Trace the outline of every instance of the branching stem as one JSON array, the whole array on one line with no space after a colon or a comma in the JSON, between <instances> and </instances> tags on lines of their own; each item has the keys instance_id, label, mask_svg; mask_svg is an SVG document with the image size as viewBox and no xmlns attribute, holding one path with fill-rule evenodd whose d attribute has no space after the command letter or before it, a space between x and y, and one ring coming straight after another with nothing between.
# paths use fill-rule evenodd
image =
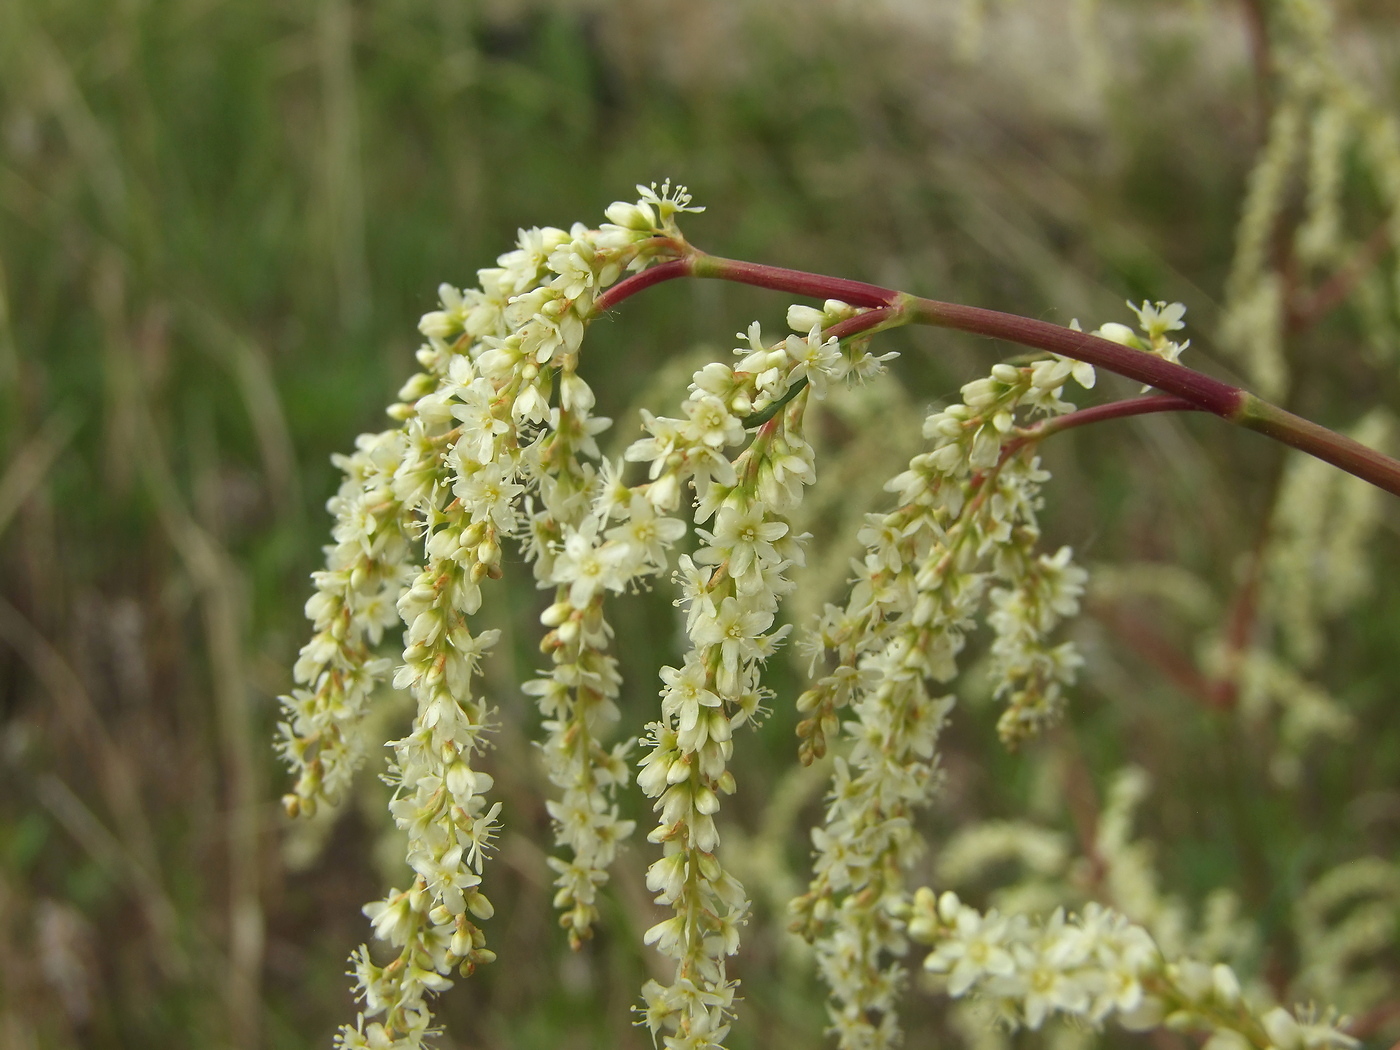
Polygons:
<instances>
[{"instance_id":1,"label":"branching stem","mask_svg":"<svg viewBox=\"0 0 1400 1050\"><path fill-rule=\"evenodd\" d=\"M1394 495L1400 495L1400 462L1240 389L1189 368L1094 335L1038 320L997 311L926 299L871 284L761 264L726 259L691 249L690 254L655 266L618 283L596 301L596 310L603 312L652 285L683 276L726 280L816 298L830 298L873 309L853 322L878 314L869 327L890 327L903 323L916 323L1000 339L1087 362L1145 384L1235 424L1263 434L1338 467ZM1170 410L1164 405L1153 410Z\"/></svg>"},{"instance_id":2,"label":"branching stem","mask_svg":"<svg viewBox=\"0 0 1400 1050\"><path fill-rule=\"evenodd\" d=\"M1026 437L1040 439L1062 431L1093 423L1163 412L1202 411L1202 407L1183 398L1171 395L1149 395L1089 407L1048 419L1025 428Z\"/></svg>"}]
</instances>

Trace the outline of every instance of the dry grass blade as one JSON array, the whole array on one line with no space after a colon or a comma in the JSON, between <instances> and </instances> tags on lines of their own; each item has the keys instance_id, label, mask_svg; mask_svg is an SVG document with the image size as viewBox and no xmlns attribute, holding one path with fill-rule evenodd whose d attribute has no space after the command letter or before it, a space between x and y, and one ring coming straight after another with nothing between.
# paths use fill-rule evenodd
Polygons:
<instances>
[{"instance_id":1,"label":"dry grass blade","mask_svg":"<svg viewBox=\"0 0 1400 1050\"><path fill-rule=\"evenodd\" d=\"M282 402L266 353L254 340L240 333L213 312L191 305L188 309L201 334L207 336L203 345L232 375L238 389L257 443L273 504L282 516L298 514L302 502L301 483L294 448Z\"/></svg>"},{"instance_id":2,"label":"dry grass blade","mask_svg":"<svg viewBox=\"0 0 1400 1050\"><path fill-rule=\"evenodd\" d=\"M30 494L41 484L55 461L76 433L78 422L74 414L60 410L48 419L37 434L22 446L0 477L0 534L3 534Z\"/></svg>"},{"instance_id":3,"label":"dry grass blade","mask_svg":"<svg viewBox=\"0 0 1400 1050\"><path fill-rule=\"evenodd\" d=\"M261 1021L260 990L264 946L263 915L259 888L260 820L256 782L257 757L252 740L250 688L244 664L244 632L247 616L241 575L221 546L191 517L177 486L136 365L126 317L125 272L110 258L97 285L97 305L105 327L105 348L115 381L108 385L115 415L130 421L132 448L141 478L155 504L159 521L199 593L208 649L215 704L219 719L227 797L228 912L229 952L224 987L230 1045L250 1050L258 1044Z\"/></svg>"},{"instance_id":4,"label":"dry grass blade","mask_svg":"<svg viewBox=\"0 0 1400 1050\"><path fill-rule=\"evenodd\" d=\"M75 796L72 797L87 815L80 823L83 829L101 828L101 835L85 837L74 833L84 845L101 842L104 855L122 860L115 870L125 871L137 892L148 921L162 948L156 957L169 967L168 976L177 976L187 970L189 964L179 943L176 911L160 881L157 853L152 833L140 796L138 780L126 753L110 736L80 679L63 655L8 602L0 597L0 640L21 656L52 698L74 744L85 752L121 831L120 838L107 830ZM63 801L64 813L74 813L73 805Z\"/></svg>"},{"instance_id":5,"label":"dry grass blade","mask_svg":"<svg viewBox=\"0 0 1400 1050\"><path fill-rule=\"evenodd\" d=\"M155 957L167 966L166 976L172 978L182 977L189 970L189 960L178 938L178 913L156 877L97 816L67 784L51 773L39 777L35 790L39 800L78 843L101 865L120 880L129 884L140 902L147 921L162 950Z\"/></svg>"}]
</instances>

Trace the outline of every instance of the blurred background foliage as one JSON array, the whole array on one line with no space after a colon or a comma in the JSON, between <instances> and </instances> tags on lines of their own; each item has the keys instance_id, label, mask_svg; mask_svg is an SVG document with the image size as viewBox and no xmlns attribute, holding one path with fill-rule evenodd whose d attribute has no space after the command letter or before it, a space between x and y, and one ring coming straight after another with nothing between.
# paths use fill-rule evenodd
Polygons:
<instances>
[{"instance_id":1,"label":"blurred background foliage","mask_svg":"<svg viewBox=\"0 0 1400 1050\"><path fill-rule=\"evenodd\" d=\"M343 960L368 931L358 907L404 876L374 776L342 811L292 829L275 802L285 785L269 749L276 702L306 628L300 614L335 484L328 456L371 428L412 364L416 323L442 280L469 285L524 225L590 222L637 181L674 177L710 208L686 229L708 251L869 280L1062 322L1127 320L1124 298L1185 301L1192 366L1238 378L1215 340L1246 182L1268 125L1272 87L1258 33L1267 4L1166 0L555 2L536 0L3 0L0 15L0 1047L309 1048L353 1015ZM1133 762L1157 785L1141 816L1167 888L1196 904L1219 885L1238 892L1258 926L1250 968L1284 995L1302 957L1293 905L1328 867L1363 856L1395 862L1400 841L1399 598L1396 502L1383 500L1337 565L1359 581L1319 627L1321 654L1289 666L1345 710L1344 726L1278 763L1283 732L1260 706L1242 715L1240 656L1284 629L1260 613L1266 522L1290 522L1282 451L1209 419L1151 417L1056 438L1045 533L1108 568L1077 634L1090 660L1066 727L1017 756L1003 753L972 677L947 747L948 784L929 826L934 855L954 828L1027 813L1072 841L1088 842L1111 771ZM627 851L608 896L607 930L575 957L553 922L532 714L515 687L533 666L540 596L519 578L488 613L508 634L488 677L502 712L495 771L508 829L489 875L499 962L443 998L444 1047L643 1047L628 1011L646 971L645 843ZM820 809L820 773L792 774L795 660L764 733L739 741L740 796L725 833L759 908L738 966L746 997L735 1047L823 1046L820 990L784 929L780 901L805 881L805 827ZM916 443L918 414L995 361L996 348L949 334L896 333L898 387L834 402L820 429L829 458L808 526L833 552L814 555L798 620L842 583L853 521ZM638 403L666 412L697 363L755 316L778 329L785 303L751 290L697 284L656 288L593 330L588 376L630 440ZM1399 401L1393 296L1339 300L1288 340L1292 407L1337 428ZM1337 46L1346 67L1384 111L1400 100L1400 12L1385 0L1338 4ZM656 667L677 643L665 593L619 603L628 734L650 717ZM1342 183L1361 236L1384 217L1387 194L1348 154ZM915 995L908 1022L915 1041L954 1039L938 1001ZM1367 964L1396 988L1396 901ZM1400 1037L1394 1010L1362 1017L1376 1046ZM1294 498L1343 501L1333 481L1306 475ZM1395 253L1382 237L1363 267L1392 273ZM386 696L385 737L408 716Z\"/></svg>"}]
</instances>

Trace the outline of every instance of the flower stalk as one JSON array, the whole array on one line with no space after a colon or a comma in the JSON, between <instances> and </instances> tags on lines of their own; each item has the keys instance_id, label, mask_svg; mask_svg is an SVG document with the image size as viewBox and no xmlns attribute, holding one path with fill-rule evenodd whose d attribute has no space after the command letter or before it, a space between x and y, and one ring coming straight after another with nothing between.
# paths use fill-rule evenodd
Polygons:
<instances>
[{"instance_id":1,"label":"flower stalk","mask_svg":"<svg viewBox=\"0 0 1400 1050\"><path fill-rule=\"evenodd\" d=\"M880 313L879 328L911 323L956 330L997 339L1091 363L1180 398L1193 409L1209 412L1237 425L1277 440L1344 470L1392 494L1400 496L1400 462L1238 388L1177 363L1089 333L1009 313L922 298L875 285L784 268L723 258L691 248L680 258L662 263L618 283L596 301L599 311L610 309L645 288L679 277L718 279L802 295L841 300Z\"/></svg>"},{"instance_id":2,"label":"flower stalk","mask_svg":"<svg viewBox=\"0 0 1400 1050\"><path fill-rule=\"evenodd\" d=\"M472 684L498 632L475 624L485 582L522 561L553 600L540 616L549 666L521 686L542 713L541 757L557 796L547 803L557 847L554 905L575 949L592 934L611 863L635 824L622 818L614 793L629 781L628 741L605 747L622 689L606 602L675 569L688 650L661 671L660 716L646 725L635 782L656 813L646 885L663 911L642 939L674 964L671 978L646 981L638 1020L666 1050L724 1050L739 988L731 967L751 901L720 851L719 800L735 792L734 733L768 713L764 666L793 628L779 619L809 536L795 532L803 493L816 481L815 450L804 431L807 408L834 386L876 378L890 356L869 352L875 333L914 322L1007 340L1044 352L963 385L960 399L924 419L925 449L884 486L894 507L865 516L849 597L824 608L805 643L814 682L797 700L803 763L839 748L807 891L792 902L796 928L812 943L841 1050L884 1050L899 1042L898 1002L910 940L930 943L927 970L947 974L952 997L977 987L1012 1003L1017 1021L1035 1027L1052 1012L1154 1026L1191 1007L1231 1050L1270 1041L1281 1050L1352 1050L1333 1025L1279 1011L1241 1020L1232 970L1215 968L1213 985L1178 981L1165 946L1102 910L1038 925L979 914L907 883L922 844L916 822L942 781L939 744L964 643L980 619L992 632L987 664L1003 742L1012 749L1058 721L1082 660L1072 641L1056 642L1059 624L1078 611L1086 577L1067 547L1041 552L1039 441L1066 428L1166 411L1206 411L1294 446L1400 495L1400 464L1246 392L1177 364L1181 304L1134 306L1144 335L1110 322L1093 334L1004 313L928 300L866 283L710 256L689 246L674 217L692 209L687 191L666 183L610 207L600 228L528 229L473 289L440 288L441 308L422 317L421 371L388 410L399 428L361 437L335 500L335 542L307 610L315 633L299 659L279 746L298 783L287 804L293 815L339 799L367 749L363 731L373 690L393 665L374 651L395 618L406 628L394 685L418 701L410 734L393 744L391 815L408 840L409 885L365 906L376 939L395 951L382 966L367 946L351 957L362 1013L336 1037L341 1050L420 1050L433 1032L430 998L496 957L486 946L486 862L501 826L484 755L495 708ZM732 354L698 369L675 418L642 411L642 433L616 461L603 457L596 437L609 426L578 364L591 322L643 289L681 276L726 280L823 299L786 311L791 334L774 342L753 322ZM1098 364L1161 392L1081 409L1062 398L1070 382L1092 388ZM1007 941L994 965L968 964L985 944L967 942L986 927ZM645 465L645 478L628 483L627 464ZM675 551L694 528L691 554Z\"/></svg>"}]
</instances>

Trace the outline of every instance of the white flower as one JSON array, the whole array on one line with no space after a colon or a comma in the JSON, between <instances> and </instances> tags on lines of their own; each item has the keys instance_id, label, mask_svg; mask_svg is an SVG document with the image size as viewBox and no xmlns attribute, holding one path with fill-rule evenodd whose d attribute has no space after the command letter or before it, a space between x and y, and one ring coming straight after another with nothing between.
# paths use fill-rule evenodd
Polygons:
<instances>
[{"instance_id":1,"label":"white flower","mask_svg":"<svg viewBox=\"0 0 1400 1050\"><path fill-rule=\"evenodd\" d=\"M659 673L667 688L663 692L663 714L669 718L673 718L681 731L688 732L695 727L702 707L718 708L721 702L719 697L707 687L707 672L696 660L688 659L681 670L664 666Z\"/></svg>"},{"instance_id":2,"label":"white flower","mask_svg":"<svg viewBox=\"0 0 1400 1050\"><path fill-rule=\"evenodd\" d=\"M963 908L958 913L951 936L940 942L936 950L927 957L924 966L931 971L948 973L948 991L951 996L960 997L978 980L987 976L1007 976L1015 971L1015 961L1003 942L1007 939L1008 921L993 911L983 917L971 909Z\"/></svg>"},{"instance_id":3,"label":"white flower","mask_svg":"<svg viewBox=\"0 0 1400 1050\"><path fill-rule=\"evenodd\" d=\"M785 340L783 346L793 366L788 374L788 382L796 382L803 378L807 380L814 397L821 399L826 397L828 378L840 375L843 369L843 359L837 339L833 338L822 341L820 323L815 323L804 338L794 335Z\"/></svg>"},{"instance_id":4,"label":"white flower","mask_svg":"<svg viewBox=\"0 0 1400 1050\"><path fill-rule=\"evenodd\" d=\"M456 391L459 404L452 406L452 415L461 422L462 435L455 446L462 455L483 464L492 462L496 438L508 432L511 425L494 416L495 390L493 384L485 377L478 377Z\"/></svg>"},{"instance_id":5,"label":"white flower","mask_svg":"<svg viewBox=\"0 0 1400 1050\"><path fill-rule=\"evenodd\" d=\"M613 542L623 545L633 553L632 563L640 567L644 565L659 569L667 563L666 551L687 532L685 523L678 519L656 514L654 507L644 495L633 494L628 504L626 522L608 531L605 536Z\"/></svg>"},{"instance_id":6,"label":"white flower","mask_svg":"<svg viewBox=\"0 0 1400 1050\"><path fill-rule=\"evenodd\" d=\"M1154 342L1170 331L1180 330L1185 327L1183 320L1186 309L1182 303L1167 303L1159 301L1154 304L1144 301L1139 307L1128 301L1127 306L1137 315L1142 329Z\"/></svg>"},{"instance_id":7,"label":"white flower","mask_svg":"<svg viewBox=\"0 0 1400 1050\"><path fill-rule=\"evenodd\" d=\"M703 558L696 557L703 564L715 564L727 559L729 574L737 579L747 577L751 572L781 561L772 543L789 532L787 523L766 520L766 510L761 502L755 501L740 509L728 503L719 509L713 534L701 532L710 545Z\"/></svg>"},{"instance_id":8,"label":"white flower","mask_svg":"<svg viewBox=\"0 0 1400 1050\"><path fill-rule=\"evenodd\" d=\"M555 249L550 255L547 262L548 267L558 275L550 283L551 289L568 299L576 299L591 292L597 281L595 270L597 252L594 245L587 238L578 238Z\"/></svg>"},{"instance_id":9,"label":"white flower","mask_svg":"<svg viewBox=\"0 0 1400 1050\"><path fill-rule=\"evenodd\" d=\"M685 916L675 915L656 924L646 931L643 938L643 944L655 945L659 952L671 958L680 958L684 952L686 936L688 931Z\"/></svg>"},{"instance_id":10,"label":"white flower","mask_svg":"<svg viewBox=\"0 0 1400 1050\"><path fill-rule=\"evenodd\" d=\"M681 427L681 435L687 444L706 446L714 451L743 441L744 432L740 422L720 399L706 395L696 399L685 402L683 406L689 422Z\"/></svg>"},{"instance_id":11,"label":"white flower","mask_svg":"<svg viewBox=\"0 0 1400 1050\"><path fill-rule=\"evenodd\" d=\"M625 517L634 498L634 492L623 480L623 467L621 462L604 458L599 465L597 475L597 490L593 504L592 511L604 524L613 517Z\"/></svg>"},{"instance_id":12,"label":"white flower","mask_svg":"<svg viewBox=\"0 0 1400 1050\"><path fill-rule=\"evenodd\" d=\"M526 488L517 482L513 466L507 461L494 460L484 464L470 463L471 469L459 469L452 487L453 494L470 510L472 523L487 521L503 533L510 533L515 530L518 520L516 509L517 501ZM458 460L460 468L466 468L469 464Z\"/></svg>"},{"instance_id":13,"label":"white flower","mask_svg":"<svg viewBox=\"0 0 1400 1050\"><path fill-rule=\"evenodd\" d=\"M615 543L598 543L598 519L590 517L578 529L570 528L566 530L563 544L554 561L552 583L570 585L569 600L573 606L581 608L587 605L595 595L605 589L620 591L626 585L627 576L624 570L626 547Z\"/></svg>"},{"instance_id":14,"label":"white flower","mask_svg":"<svg viewBox=\"0 0 1400 1050\"><path fill-rule=\"evenodd\" d=\"M707 613L698 618L692 637L698 645L720 647L720 672L719 687L726 695L738 692L738 674L741 661L752 659L757 653L756 639L772 624L773 614L762 609L746 608L734 595L723 598L718 608L707 606Z\"/></svg>"},{"instance_id":15,"label":"white flower","mask_svg":"<svg viewBox=\"0 0 1400 1050\"><path fill-rule=\"evenodd\" d=\"M409 901L409 895L393 888L385 900L366 904L361 910L370 919L376 936L396 947L404 946L417 918Z\"/></svg>"},{"instance_id":16,"label":"white flower","mask_svg":"<svg viewBox=\"0 0 1400 1050\"><path fill-rule=\"evenodd\" d=\"M438 293L443 310L426 313L419 322L419 330L429 338L449 339L461 331L466 315L464 299L461 291L445 283L439 286Z\"/></svg>"},{"instance_id":17,"label":"white flower","mask_svg":"<svg viewBox=\"0 0 1400 1050\"><path fill-rule=\"evenodd\" d=\"M467 827L458 826L458 841L466 850L467 863L479 874L482 868L485 851L491 848L490 843L500 825L495 820L502 807L502 802L496 802L484 813L471 818Z\"/></svg>"},{"instance_id":18,"label":"white flower","mask_svg":"<svg viewBox=\"0 0 1400 1050\"><path fill-rule=\"evenodd\" d=\"M649 205L654 208L662 223L669 228L676 213L699 213L705 210L703 206L692 206L691 197L686 186L677 184L673 187L669 177L658 187L654 182L647 186L639 184L635 187L640 199L638 207Z\"/></svg>"},{"instance_id":19,"label":"white flower","mask_svg":"<svg viewBox=\"0 0 1400 1050\"><path fill-rule=\"evenodd\" d=\"M649 477L656 479L665 467L668 460L683 443L680 428L685 421L654 416L644 408L641 412L643 429L652 436L632 442L623 456L628 462L650 462Z\"/></svg>"},{"instance_id":20,"label":"white flower","mask_svg":"<svg viewBox=\"0 0 1400 1050\"><path fill-rule=\"evenodd\" d=\"M408 856L409 865L424 878L426 887L450 909L458 915L466 910L464 891L481 884L480 874L462 865L463 848L459 845L449 849L439 857L427 850L418 850Z\"/></svg>"}]
</instances>

